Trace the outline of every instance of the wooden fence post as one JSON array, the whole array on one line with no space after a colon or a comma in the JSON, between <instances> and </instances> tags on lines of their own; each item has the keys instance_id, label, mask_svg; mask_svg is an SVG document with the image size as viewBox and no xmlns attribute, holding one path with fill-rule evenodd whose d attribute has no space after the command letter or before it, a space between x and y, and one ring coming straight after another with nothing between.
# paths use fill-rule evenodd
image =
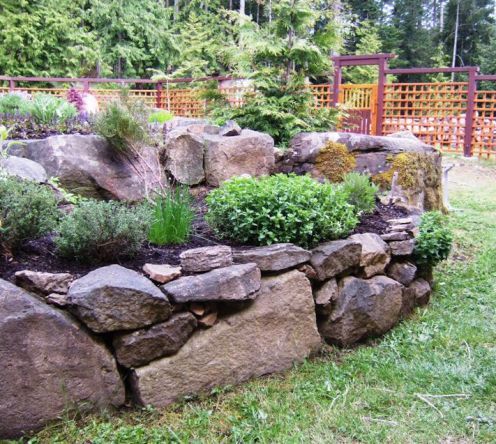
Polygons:
<instances>
[{"instance_id":1,"label":"wooden fence post","mask_svg":"<svg viewBox=\"0 0 496 444\"><path fill-rule=\"evenodd\" d=\"M335 108L339 101L339 90L342 79L342 73L341 66L339 61L335 61L334 77L333 90L332 104Z\"/></svg>"},{"instance_id":2,"label":"wooden fence post","mask_svg":"<svg viewBox=\"0 0 496 444\"><path fill-rule=\"evenodd\" d=\"M162 108L162 96L163 86L162 82L157 82L156 87L156 108Z\"/></svg>"},{"instance_id":3,"label":"wooden fence post","mask_svg":"<svg viewBox=\"0 0 496 444\"><path fill-rule=\"evenodd\" d=\"M382 136L383 132L383 120L384 106L385 86L387 79L386 70L388 67L387 57L382 57L380 60L378 65L379 69L378 81L377 94L377 106L376 129L376 135Z\"/></svg>"},{"instance_id":4,"label":"wooden fence post","mask_svg":"<svg viewBox=\"0 0 496 444\"><path fill-rule=\"evenodd\" d=\"M468 73L468 79L467 102L465 122L464 147L463 153L465 157L472 157L472 149L473 129L474 117L475 101L477 86L476 75L478 71L478 67L471 67Z\"/></svg>"},{"instance_id":5,"label":"wooden fence post","mask_svg":"<svg viewBox=\"0 0 496 444\"><path fill-rule=\"evenodd\" d=\"M14 92L15 90L15 81L12 79L10 79L9 82L9 92Z\"/></svg>"}]
</instances>

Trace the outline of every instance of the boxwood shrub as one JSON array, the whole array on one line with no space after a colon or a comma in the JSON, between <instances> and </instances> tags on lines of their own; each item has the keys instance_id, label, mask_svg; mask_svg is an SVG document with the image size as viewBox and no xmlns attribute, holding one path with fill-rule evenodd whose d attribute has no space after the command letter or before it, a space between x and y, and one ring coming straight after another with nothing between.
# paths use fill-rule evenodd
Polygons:
<instances>
[{"instance_id":1,"label":"boxwood shrub","mask_svg":"<svg viewBox=\"0 0 496 444\"><path fill-rule=\"evenodd\" d=\"M356 226L358 220L355 208L347 202L347 196L340 188L327 183L320 183L307 176L279 175L257 178L234 178L226 182L207 196L208 211L205 218L218 237L245 244L266 245L282 242L290 242L308 248L312 247L320 242L344 237Z\"/></svg>"},{"instance_id":2,"label":"boxwood shrub","mask_svg":"<svg viewBox=\"0 0 496 444\"><path fill-rule=\"evenodd\" d=\"M150 211L149 207L142 205L131 207L123 203L114 201L108 201L84 200L72 212L63 219L59 226L59 235L55 240L59 255L84 262L101 262L112 261L122 257L130 257L136 254L147 236L150 223Z\"/></svg>"}]
</instances>

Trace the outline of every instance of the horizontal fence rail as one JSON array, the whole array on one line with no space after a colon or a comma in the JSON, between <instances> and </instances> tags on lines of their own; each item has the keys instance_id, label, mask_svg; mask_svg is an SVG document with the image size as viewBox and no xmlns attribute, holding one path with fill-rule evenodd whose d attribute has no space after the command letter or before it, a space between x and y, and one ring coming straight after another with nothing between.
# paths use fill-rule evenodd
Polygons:
<instances>
[{"instance_id":1,"label":"horizontal fence rail","mask_svg":"<svg viewBox=\"0 0 496 444\"><path fill-rule=\"evenodd\" d=\"M400 131L410 131L426 143L433 145L445 152L471 154L479 156L496 157L496 90L477 90L478 82L496 82L496 75L479 75L477 67L447 68L423 68L387 69L387 61L391 54L361 57L349 56L352 65L365 65L379 60L379 80L377 84L339 84L338 88L331 83L319 84L310 84L306 86L313 96L315 109L329 108L340 104L345 114L338 128L342 131L387 135ZM252 94L256 91L250 81L227 76L209 77L198 79L187 78L166 80L132 79L49 78L0 76L0 94L15 92L30 94L43 93L66 97L70 87L84 93L92 94L101 108L122 96L122 86L130 98L138 99L151 107L170 110L175 116L202 117L209 111L205 93L212 85L207 86L206 82L212 82L228 103L235 108L241 106L247 94ZM468 81L446 82L389 83L386 74L429 74L434 73L466 73ZM348 66L346 57L342 57L338 67Z\"/></svg>"}]
</instances>

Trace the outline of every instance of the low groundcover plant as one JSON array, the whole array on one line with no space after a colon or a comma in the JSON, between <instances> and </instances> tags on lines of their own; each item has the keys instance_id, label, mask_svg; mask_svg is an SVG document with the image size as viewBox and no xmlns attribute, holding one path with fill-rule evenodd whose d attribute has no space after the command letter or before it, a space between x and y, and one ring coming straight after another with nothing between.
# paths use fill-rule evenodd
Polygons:
<instances>
[{"instance_id":1,"label":"low groundcover plant","mask_svg":"<svg viewBox=\"0 0 496 444\"><path fill-rule=\"evenodd\" d=\"M206 220L219 237L241 243L259 245L268 245L281 242L290 242L307 248L312 247L323 241L336 239L346 236L358 223L357 210L347 202L347 195L338 187L328 183L320 183L307 176L277 174L273 176L258 178L235 178L225 182L217 189L212 191L207 198L208 209Z\"/></svg>"}]
</instances>

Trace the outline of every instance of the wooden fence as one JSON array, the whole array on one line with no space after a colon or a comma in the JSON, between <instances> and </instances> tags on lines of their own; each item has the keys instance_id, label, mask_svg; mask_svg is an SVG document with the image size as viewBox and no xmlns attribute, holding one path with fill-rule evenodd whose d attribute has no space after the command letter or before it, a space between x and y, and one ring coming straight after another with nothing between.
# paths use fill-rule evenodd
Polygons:
<instances>
[{"instance_id":1,"label":"wooden fence","mask_svg":"<svg viewBox=\"0 0 496 444\"><path fill-rule=\"evenodd\" d=\"M422 140L437 147L443 151L489 157L496 157L496 90L478 91L475 83L482 80L496 82L496 76L476 75L474 68L454 68L458 71L469 71L469 77L467 82L393 83L379 80L378 84L340 84L336 98L333 84L313 84L308 86L314 98L314 107L325 108L340 104L349 116L340 128L346 131L384 135L407 130L412 132ZM177 116L199 117L204 116L207 108L206 100L201 97L205 89L203 80L216 80L220 91L232 106L241 106L245 94L254 92L249 83L226 77L203 79L179 79L169 83L138 79L119 80L105 79L52 79L0 77L0 82L9 82L4 86L0 86L0 94L16 91L21 91L29 94L44 93L66 96L68 88L75 85L83 92L89 92L95 96L101 107L120 96L122 90L106 86L113 81L120 84L130 84L135 87L128 90L128 95L141 100L151 107L168 109ZM408 71L417 72L447 72L452 70L445 68L433 70L423 68L415 70L384 70L385 74ZM65 87L32 87L34 81L60 83Z\"/></svg>"}]
</instances>

